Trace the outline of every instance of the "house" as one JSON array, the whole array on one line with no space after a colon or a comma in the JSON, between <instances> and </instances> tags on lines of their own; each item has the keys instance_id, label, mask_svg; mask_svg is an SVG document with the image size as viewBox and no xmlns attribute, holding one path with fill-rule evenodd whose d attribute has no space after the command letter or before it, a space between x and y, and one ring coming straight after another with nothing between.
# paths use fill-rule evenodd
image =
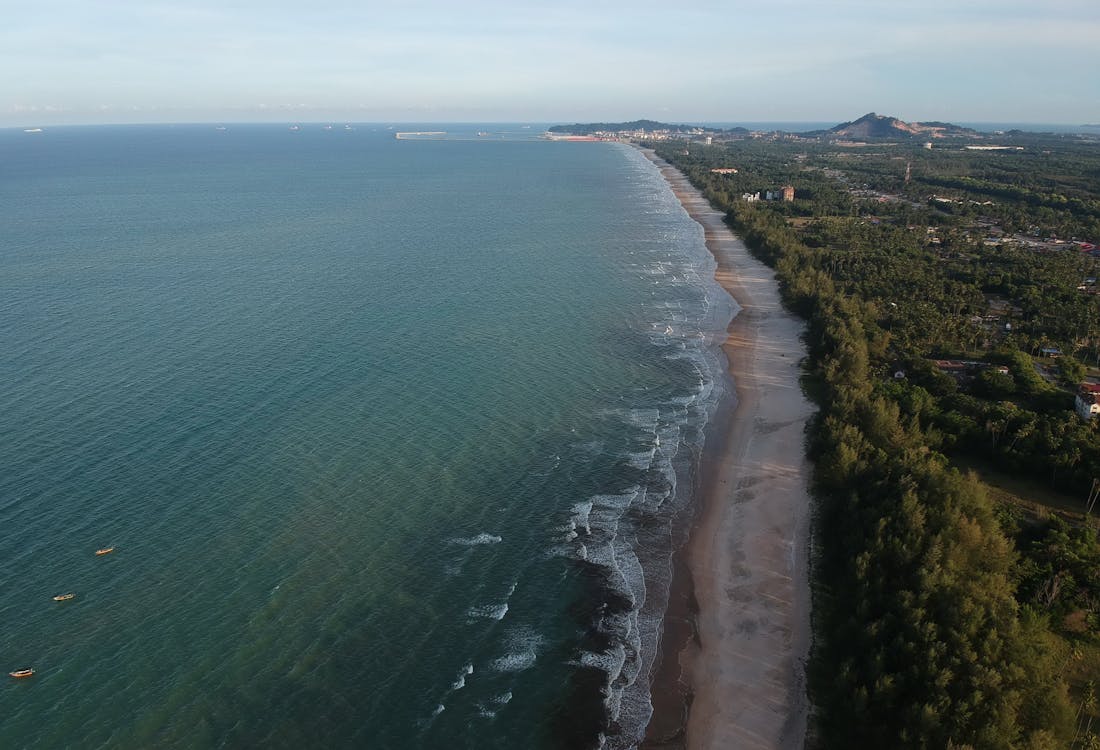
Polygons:
<instances>
[{"instance_id":1,"label":"house","mask_svg":"<svg viewBox=\"0 0 1100 750\"><path fill-rule=\"evenodd\" d=\"M966 382L986 370L991 369L1001 374L1007 375L1011 372L1007 366L978 361L964 360L931 360L933 366L942 373L953 377L960 382Z\"/></svg>"},{"instance_id":2,"label":"house","mask_svg":"<svg viewBox=\"0 0 1100 750\"><path fill-rule=\"evenodd\" d=\"M942 373L953 377L958 381L962 381L968 379L970 375L970 369L966 363L962 361L952 360L932 360L933 366Z\"/></svg>"},{"instance_id":3,"label":"house","mask_svg":"<svg viewBox=\"0 0 1100 750\"><path fill-rule=\"evenodd\" d=\"M1092 393L1083 392L1076 395L1075 400L1075 409L1078 415L1083 419L1088 420L1100 415L1100 395Z\"/></svg>"},{"instance_id":4,"label":"house","mask_svg":"<svg viewBox=\"0 0 1100 750\"><path fill-rule=\"evenodd\" d=\"M1082 383L1075 398L1075 409L1078 415L1083 419L1088 420L1100 415L1100 384L1090 383Z\"/></svg>"}]
</instances>

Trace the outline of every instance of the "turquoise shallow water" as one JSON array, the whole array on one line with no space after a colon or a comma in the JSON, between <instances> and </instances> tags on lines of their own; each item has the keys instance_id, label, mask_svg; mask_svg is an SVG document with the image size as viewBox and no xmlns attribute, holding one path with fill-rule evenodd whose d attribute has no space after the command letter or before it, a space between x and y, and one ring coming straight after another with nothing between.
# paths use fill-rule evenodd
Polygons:
<instances>
[{"instance_id":1,"label":"turquoise shallow water","mask_svg":"<svg viewBox=\"0 0 1100 750\"><path fill-rule=\"evenodd\" d=\"M666 584L670 521L688 499L706 418L723 391L717 341L733 305L715 285L702 237L649 163L626 146L510 140L397 141L385 129L159 126L0 132L0 340L4 386L0 395L0 668L35 667L34 679L0 683L4 741L27 747L491 747L630 746L648 716L648 676ZM59 605L50 597L68 590L77 598Z\"/></svg>"}]
</instances>

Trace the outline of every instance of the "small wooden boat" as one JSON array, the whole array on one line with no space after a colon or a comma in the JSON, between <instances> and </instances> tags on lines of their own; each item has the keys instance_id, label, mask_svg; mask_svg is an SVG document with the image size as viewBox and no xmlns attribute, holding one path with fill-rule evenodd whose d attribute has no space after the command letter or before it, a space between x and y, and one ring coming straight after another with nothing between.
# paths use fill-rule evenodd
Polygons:
<instances>
[{"instance_id":1,"label":"small wooden boat","mask_svg":"<svg viewBox=\"0 0 1100 750\"><path fill-rule=\"evenodd\" d=\"M109 547L96 550L95 555L100 556L108 554L114 551L115 548L113 547Z\"/></svg>"},{"instance_id":2,"label":"small wooden boat","mask_svg":"<svg viewBox=\"0 0 1100 750\"><path fill-rule=\"evenodd\" d=\"M67 601L73 599L75 595L74 593L66 593L64 594L53 596L53 600L59 602L63 601Z\"/></svg>"},{"instance_id":3,"label":"small wooden boat","mask_svg":"<svg viewBox=\"0 0 1100 750\"><path fill-rule=\"evenodd\" d=\"M10 672L9 675L13 678L17 678L17 679L30 677L30 676L34 675L35 671L34 669L24 669Z\"/></svg>"}]
</instances>

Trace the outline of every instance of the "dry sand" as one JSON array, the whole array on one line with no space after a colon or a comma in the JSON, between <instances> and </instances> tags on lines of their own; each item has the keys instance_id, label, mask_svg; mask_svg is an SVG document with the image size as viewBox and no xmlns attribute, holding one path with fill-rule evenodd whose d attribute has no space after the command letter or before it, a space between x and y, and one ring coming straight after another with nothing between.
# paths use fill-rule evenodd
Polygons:
<instances>
[{"instance_id":1,"label":"dry sand","mask_svg":"<svg viewBox=\"0 0 1100 750\"><path fill-rule=\"evenodd\" d=\"M716 278L742 308L730 325L724 348L736 386L737 405L718 425L721 453L712 457L699 507L681 563L679 591L674 591L665 625L662 664L653 687L655 711L644 748L801 748L804 743L808 710L803 672L810 642L810 598L808 576L810 501L807 488L809 468L804 449L804 428L814 409L799 388L800 362L806 352L800 338L804 325L782 307L773 271L750 255L713 208L680 172L648 152L690 215L704 227L707 246L718 262ZM693 628L684 626L683 618L694 619Z\"/></svg>"}]
</instances>

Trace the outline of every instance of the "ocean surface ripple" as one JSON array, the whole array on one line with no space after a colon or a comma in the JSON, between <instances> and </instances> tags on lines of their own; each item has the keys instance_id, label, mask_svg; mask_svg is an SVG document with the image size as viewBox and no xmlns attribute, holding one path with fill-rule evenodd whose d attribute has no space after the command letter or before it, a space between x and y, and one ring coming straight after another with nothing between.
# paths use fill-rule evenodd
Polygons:
<instances>
[{"instance_id":1,"label":"ocean surface ripple","mask_svg":"<svg viewBox=\"0 0 1100 750\"><path fill-rule=\"evenodd\" d=\"M33 666L35 677L0 684L5 736L29 747L493 747L633 746L650 715L648 685L668 591L674 524L690 502L707 421L725 390L719 344L734 305L717 286L701 234L648 161L623 145L547 143L521 139L404 141L385 129L160 126L0 131L0 219L8 234L0 249L0 325L6 428L0 437L0 650L6 671Z\"/></svg>"}]
</instances>

